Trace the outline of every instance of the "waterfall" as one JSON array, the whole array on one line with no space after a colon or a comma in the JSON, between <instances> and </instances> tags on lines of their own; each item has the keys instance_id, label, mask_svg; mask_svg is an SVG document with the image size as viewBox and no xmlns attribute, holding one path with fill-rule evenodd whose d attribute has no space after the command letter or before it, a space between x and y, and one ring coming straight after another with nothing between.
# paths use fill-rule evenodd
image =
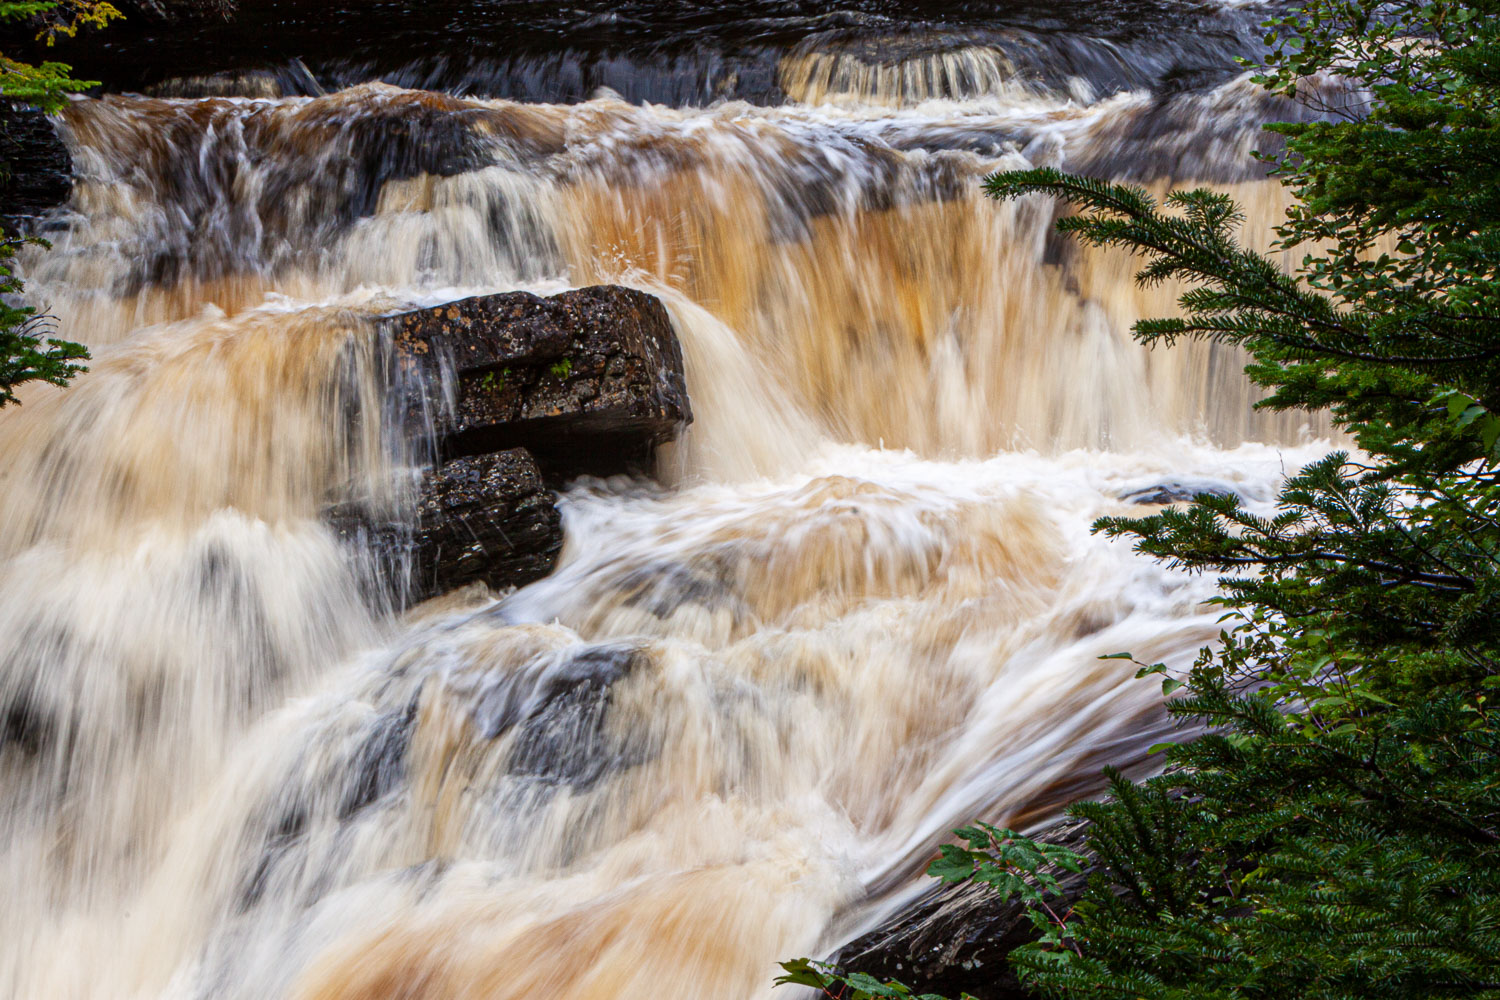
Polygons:
<instances>
[{"instance_id":1,"label":"waterfall","mask_svg":"<svg viewBox=\"0 0 1500 1000\"><path fill-rule=\"evenodd\" d=\"M909 897L945 831L973 819L1029 825L1098 790L1101 765L1149 769L1145 748L1170 733L1158 688L1111 652L1183 669L1218 633L1213 581L1179 573L1090 533L1095 517L1141 510L1120 497L1171 480L1231 491L1267 510L1284 475L1330 449L1326 418L1259 411L1236 351L1198 344L1148 352L1130 338L1136 319L1171 314L1182 288L1137 286L1130 256L1072 246L1051 230L1061 208L1041 197L996 204L979 189L988 172L1037 164L1230 191L1245 209L1244 238L1268 247L1289 196L1252 158L1262 121L1285 111L1234 71L1174 90L1138 40L1066 32L924 29L886 52L887 22L787 22L708 97L664 78L687 57L661 55L641 94L564 94L571 49L529 66L525 93L487 92L472 82L520 80L516 62L480 74L352 80L359 60L314 66L330 93L194 98L116 94L74 101L59 121L77 165L73 198L46 221L53 249L23 257L29 296L94 357L70 388L27 387L0 430L0 995L19 998L564 998L765 996L778 959L827 952ZM353 497L398 513L434 442L399 425L414 388L395 379L377 318L405 308L509 289L553 292L596 283L629 284L662 299L683 347L696 423L660 455L657 482L580 480L561 497L567 542L554 575L509 594L463 591L402 612L382 597L369 554L338 540L322 512ZM1203 43L1216 53L1244 35L1224 31Z\"/></svg>"}]
</instances>

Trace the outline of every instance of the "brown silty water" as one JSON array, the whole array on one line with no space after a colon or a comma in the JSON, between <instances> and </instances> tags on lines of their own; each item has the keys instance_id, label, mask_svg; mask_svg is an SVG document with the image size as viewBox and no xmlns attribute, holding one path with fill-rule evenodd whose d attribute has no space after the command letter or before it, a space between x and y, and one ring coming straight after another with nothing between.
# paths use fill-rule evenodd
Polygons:
<instances>
[{"instance_id":1,"label":"brown silty water","mask_svg":"<svg viewBox=\"0 0 1500 1000\"><path fill-rule=\"evenodd\" d=\"M908 896L945 830L971 819L1034 824L1097 788L1100 765L1145 766L1144 749L1167 731L1158 688L1108 652L1184 667L1217 633L1210 582L1176 573L1089 533L1093 517L1132 510L1119 495L1167 479L1219 486L1266 506L1283 474L1326 450L1327 425L1258 411L1234 353L1199 345L1147 352L1129 338L1135 319L1173 313L1179 288L1136 286L1130 257L1069 247L1050 233L1058 207L1041 198L994 204L977 186L989 171L1040 163L1130 169L1145 154L1176 158L1241 201L1247 238L1265 245L1287 202L1278 184L1248 178L1263 104L1239 78L1175 99L1020 83L1005 54L969 48L893 65L798 48L778 67L785 104L633 105L606 94L576 105L517 104L365 84L317 98L80 99L62 116L81 180L54 223L54 250L25 260L30 293L95 352L91 370L66 391L32 388L0 416L0 704L7 713L0 778L0 994L22 998L761 997L783 958L829 951ZM425 388L393 385L374 317L401 307L516 287L545 292L602 281L635 285L664 299L684 347L696 424L660 457L662 485L582 482L563 497L567 544L555 575L510 595L466 592L399 615L369 593L367 554L339 545L318 512L351 496L402 511L411 474L432 450L394 425L398 396Z\"/></svg>"}]
</instances>

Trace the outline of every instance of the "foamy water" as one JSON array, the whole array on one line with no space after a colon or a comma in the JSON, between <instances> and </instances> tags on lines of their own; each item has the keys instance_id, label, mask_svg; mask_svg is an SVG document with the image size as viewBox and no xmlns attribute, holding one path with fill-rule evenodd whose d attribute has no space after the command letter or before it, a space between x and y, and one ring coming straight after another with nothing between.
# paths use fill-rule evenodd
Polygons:
<instances>
[{"instance_id":1,"label":"foamy water","mask_svg":"<svg viewBox=\"0 0 1500 1000\"><path fill-rule=\"evenodd\" d=\"M862 70L837 53L802 53L782 64L790 104L667 108L602 98L571 106L471 100L371 84L321 98L77 101L64 117L82 177L48 254L26 260L31 293L95 351L90 371L64 392L43 386L0 415L0 713L0 993L27 998L762 997L780 959L834 948L906 894L947 829L972 819L1034 824L1098 787L1101 765L1141 766L1166 727L1159 689L1109 652L1182 667L1217 634L1212 582L1176 573L1089 532L1094 517L1137 511L1118 497L1164 481L1191 481L1268 505L1282 476L1326 451L1327 424L1255 412L1235 353L1199 345L1148 353L1129 339L1135 319L1171 313L1179 288L1138 288L1128 256L1079 250L1050 234L1057 208L1040 198L996 205L977 191L986 172L1036 163L1139 165L1151 95L1019 86L997 57L957 49L937 62ZM411 305L512 288L549 291L615 281L659 294L683 343L696 423L660 456L660 483L578 483L562 498L567 544L553 576L509 595L463 592L399 615L372 593L366 555L337 543L318 513L350 497L399 511L431 444L403 426L375 317ZM1246 207L1246 236L1263 243L1287 204L1279 185L1245 178L1259 105L1240 80L1192 96L1205 140L1193 152Z\"/></svg>"}]
</instances>

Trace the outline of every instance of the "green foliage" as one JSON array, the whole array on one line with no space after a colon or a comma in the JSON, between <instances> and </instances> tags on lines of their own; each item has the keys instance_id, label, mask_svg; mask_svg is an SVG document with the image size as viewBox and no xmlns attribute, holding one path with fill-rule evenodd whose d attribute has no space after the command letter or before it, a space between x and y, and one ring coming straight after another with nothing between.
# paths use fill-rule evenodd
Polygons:
<instances>
[{"instance_id":1,"label":"green foliage","mask_svg":"<svg viewBox=\"0 0 1500 1000\"><path fill-rule=\"evenodd\" d=\"M572 365L571 360L566 358L549 366L549 370L551 374L559 378L565 378L572 372Z\"/></svg>"},{"instance_id":2,"label":"green foliage","mask_svg":"<svg viewBox=\"0 0 1500 1000\"><path fill-rule=\"evenodd\" d=\"M0 0L0 21L27 21L37 25L37 37L50 47L58 36L72 37L83 28L101 28L122 15L114 6L102 0ZM49 113L59 110L66 104L66 95L97 85L96 81L73 79L69 65L51 61L30 65L0 52L0 95L37 106Z\"/></svg>"},{"instance_id":3,"label":"green foliage","mask_svg":"<svg viewBox=\"0 0 1500 1000\"><path fill-rule=\"evenodd\" d=\"M1058 225L1092 244L1124 247L1149 258L1140 280L1186 279L1182 318L1142 321L1135 330L1142 342L1168 344L1187 336L1245 347L1252 379L1270 391L1264 407L1329 409L1372 460L1361 464L1335 454L1291 479L1274 517L1255 517L1231 497L1200 497L1191 507L1141 519L1105 519L1098 527L1110 535L1134 537L1141 550L1185 566L1225 573L1225 601L1256 619L1234 632L1254 673L1282 677L1301 658L1326 656L1375 692L1474 681L1491 672L1500 627L1496 521L1500 513L1500 181L1500 4L1495 0L1434 4L1319 0L1272 22L1275 51L1263 83L1294 94L1304 75L1337 65L1374 98L1367 115L1353 120L1274 126L1289 139L1277 173L1298 192L1298 205L1278 232L1283 247L1313 247L1294 276L1236 242L1237 213L1228 196L1206 191L1176 192L1163 208L1138 189L1041 170L996 175L987 184L997 198L1040 192L1063 197L1084 210Z\"/></svg>"},{"instance_id":4,"label":"green foliage","mask_svg":"<svg viewBox=\"0 0 1500 1000\"><path fill-rule=\"evenodd\" d=\"M1489 707L1500 635L1500 335L1500 5L1491 0L1429 4L1320 0L1271 22L1264 86L1295 97L1311 74L1337 69L1369 102L1341 120L1273 127L1288 138L1276 172L1299 201L1278 233L1280 246L1308 251L1294 276L1237 242L1238 213L1228 196L1203 190L1173 194L1162 207L1137 189L1040 170L998 175L987 182L997 198L1046 192L1082 209L1059 226L1092 244L1124 247L1147 258L1140 281L1187 280L1182 318L1142 321L1135 333L1146 344L1196 337L1245 347L1269 408L1329 409L1369 458L1334 454L1291 477L1270 518L1247 512L1234 497L1208 496L1144 519L1106 518L1097 527L1175 565L1220 573L1230 626L1198 660L1168 711L1210 734L1167 750L1168 772L1140 788L1113 775L1113 801L1078 805L1100 863L1070 927L1072 950L1041 941L1014 956L1031 987L1054 997L1500 997L1500 735Z\"/></svg>"},{"instance_id":5,"label":"green foliage","mask_svg":"<svg viewBox=\"0 0 1500 1000\"><path fill-rule=\"evenodd\" d=\"M1331 710L1305 714L1318 723L1309 730L1287 719L1265 695L1237 696L1200 678L1172 710L1224 729L1168 751L1173 770L1141 788L1112 774L1112 802L1076 805L1074 813L1093 822L1089 841L1100 863L1069 924L1074 950L1039 941L1012 955L1028 984L1049 996L1213 998L1500 997L1496 957L1500 949L1500 853L1494 832L1500 817L1500 739L1472 702L1456 695L1363 717Z\"/></svg>"},{"instance_id":6,"label":"green foliage","mask_svg":"<svg viewBox=\"0 0 1500 1000\"><path fill-rule=\"evenodd\" d=\"M87 369L76 363L89 357L82 345L47 336L48 320L31 309L12 306L0 297L0 407L16 401L14 386L31 381L42 381L61 386L74 375ZM0 0L0 23L23 20L36 26L38 39L51 46L58 36L72 37L82 28L99 28L122 15L114 6L101 0ZM50 61L32 65L0 53L0 97L19 103L32 104L51 114L66 105L66 95L96 85L91 81L74 79L68 65ZM24 286L14 272L12 262L19 248L29 243L46 245L44 241L7 235L0 230L0 296L18 294Z\"/></svg>"},{"instance_id":7,"label":"green foliage","mask_svg":"<svg viewBox=\"0 0 1500 1000\"><path fill-rule=\"evenodd\" d=\"M1043 843L1022 836L1013 831L981 823L973 827L957 829L953 833L968 843L967 848L951 844L941 845L939 858L929 864L927 874L948 883L971 882L985 886L997 893L1002 900L1017 899L1028 907L1028 914L1041 942L1050 950L1068 948L1068 913L1060 914L1048 903L1049 897L1060 897L1062 893L1056 873L1060 871L1078 873L1084 870L1084 859L1067 848Z\"/></svg>"},{"instance_id":8,"label":"green foliage","mask_svg":"<svg viewBox=\"0 0 1500 1000\"><path fill-rule=\"evenodd\" d=\"M914 994L909 987L895 980L881 980L864 973L844 973L827 963L802 958L779 963L785 973L775 979L775 985L799 985L818 989L831 1000L947 1000L938 994ZM962 1000L973 1000L968 994L963 994Z\"/></svg>"},{"instance_id":9,"label":"green foliage","mask_svg":"<svg viewBox=\"0 0 1500 1000\"><path fill-rule=\"evenodd\" d=\"M15 386L28 381L41 381L61 386L74 375L88 369L76 363L89 357L82 345L46 336L46 318L36 316L34 309L10 306L0 297L0 407L17 401L13 391ZM22 282L13 274L11 262L20 246L41 241L8 236L0 232L0 295L14 294L22 290Z\"/></svg>"},{"instance_id":10,"label":"green foliage","mask_svg":"<svg viewBox=\"0 0 1500 1000\"><path fill-rule=\"evenodd\" d=\"M1185 281L1181 318L1143 320L1134 332L1147 345L1199 339L1243 347L1270 409L1328 409L1364 454L1333 454L1291 477L1270 517L1248 512L1235 497L1207 496L1145 518L1103 518L1096 529L1182 567L1221 575L1225 631L1182 678L1152 664L1141 675L1163 675L1169 713L1206 736L1165 747L1166 773L1139 786L1111 772L1111 799L1073 807L1087 821L1096 868L1061 926L1034 914L1041 938L1012 954L1027 987L1041 996L1164 1000L1500 998L1500 728L1493 705L1500 661L1500 0L1313 0L1267 23L1270 51L1258 78L1265 87L1296 98L1328 94L1327 73L1342 75L1352 99L1323 122L1273 126L1287 141L1273 171L1298 199L1278 234L1279 246L1305 253L1294 275L1238 242L1239 213L1229 196L1205 190L1174 193L1162 205L1137 188L1037 169L988 178L994 197L1056 196L1078 209L1058 227L1092 245L1121 247L1144 257L1141 282ZM982 863L951 871L1014 892L1014 882L984 879Z\"/></svg>"}]
</instances>

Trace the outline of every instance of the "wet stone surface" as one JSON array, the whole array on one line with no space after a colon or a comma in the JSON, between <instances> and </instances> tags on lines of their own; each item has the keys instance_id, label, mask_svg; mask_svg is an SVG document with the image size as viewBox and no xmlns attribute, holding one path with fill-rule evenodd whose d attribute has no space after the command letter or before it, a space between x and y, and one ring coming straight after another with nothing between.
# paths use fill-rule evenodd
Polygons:
<instances>
[{"instance_id":1,"label":"wet stone surface","mask_svg":"<svg viewBox=\"0 0 1500 1000\"><path fill-rule=\"evenodd\" d=\"M550 573L562 544L561 522L551 493L544 486L534 460L518 449L448 462L427 474L418 508L413 580L423 592L440 593L480 580L493 587L527 583Z\"/></svg>"},{"instance_id":2,"label":"wet stone surface","mask_svg":"<svg viewBox=\"0 0 1500 1000\"><path fill-rule=\"evenodd\" d=\"M979 1000L1026 1000L1034 995L1022 988L1007 958L1013 950L1038 938L1025 906L1015 899L1004 900L986 886L964 883L953 885L937 885L876 929L850 943L837 955L837 963L848 970L864 972L883 980L894 979L912 987L914 993L934 992L951 998L968 994ZM1089 824L1067 819L1037 833L1037 839L1084 853ZM1075 874L1057 870L1064 910L1083 892L1090 870Z\"/></svg>"},{"instance_id":3,"label":"wet stone surface","mask_svg":"<svg viewBox=\"0 0 1500 1000\"><path fill-rule=\"evenodd\" d=\"M546 487L534 460L522 449L512 449L493 454L467 457L444 463L422 476L412 521L376 521L355 505L342 505L325 514L335 531L348 542L364 545L375 553L407 603L415 603L479 581L494 589L523 585L550 574L562 545L561 521L552 492Z\"/></svg>"},{"instance_id":4,"label":"wet stone surface","mask_svg":"<svg viewBox=\"0 0 1500 1000\"><path fill-rule=\"evenodd\" d=\"M1230 484L1215 480L1197 479L1175 479L1124 489L1117 496L1124 502L1147 506L1189 502L1199 495L1222 496L1234 495L1235 491Z\"/></svg>"},{"instance_id":5,"label":"wet stone surface","mask_svg":"<svg viewBox=\"0 0 1500 1000\"><path fill-rule=\"evenodd\" d=\"M562 545L561 521L551 489L576 476L650 472L655 446L674 437L691 418L680 347L663 304L648 294L617 286L599 286L544 298L525 292L481 296L388 317L396 365L435 395L444 382L456 387L451 406L414 400L406 417L412 434L426 433L431 415L440 461L418 483L414 511L379 517L353 503L328 510L327 519L344 539L373 551L383 578L395 582L403 603L417 602L479 581L494 589L527 584L551 573Z\"/></svg>"},{"instance_id":6,"label":"wet stone surface","mask_svg":"<svg viewBox=\"0 0 1500 1000\"><path fill-rule=\"evenodd\" d=\"M547 103L585 100L603 86L631 101L702 106L727 98L778 105L788 98L781 85L781 60L806 49L848 54L877 66L966 44L1003 50L1026 77L1053 82L1081 76L1097 92L1156 87L1209 67L1224 77L1234 72L1233 56L1254 53L1263 14L1258 5L1174 3L1163 0L1025 0L1000 5L972 0L861 0L833 5L804 0L762 0L726 5L684 0L583 0L564 5L531 0L448 0L342 3L323 0L263 0L239 5L231 19L221 16L231 0L131 0L142 13L103 31L64 41L55 55L88 69L111 92L144 90L168 79L231 70L280 69L304 59L311 78L287 93L311 94L378 79L400 86ZM167 18L143 12L152 7L173 13Z\"/></svg>"},{"instance_id":7,"label":"wet stone surface","mask_svg":"<svg viewBox=\"0 0 1500 1000\"><path fill-rule=\"evenodd\" d=\"M0 99L0 227L9 233L33 228L38 217L48 210L66 201L72 190L72 157L50 121L39 111Z\"/></svg>"},{"instance_id":8,"label":"wet stone surface","mask_svg":"<svg viewBox=\"0 0 1500 1000\"><path fill-rule=\"evenodd\" d=\"M478 297L391 317L392 337L400 361L434 373L449 365L457 383L453 410L437 418L441 454L455 457L523 446L533 455L550 483L578 476L648 471L654 447L673 438L691 419L681 351L664 306L651 295L619 286L596 286L544 298L523 291Z\"/></svg>"}]
</instances>

